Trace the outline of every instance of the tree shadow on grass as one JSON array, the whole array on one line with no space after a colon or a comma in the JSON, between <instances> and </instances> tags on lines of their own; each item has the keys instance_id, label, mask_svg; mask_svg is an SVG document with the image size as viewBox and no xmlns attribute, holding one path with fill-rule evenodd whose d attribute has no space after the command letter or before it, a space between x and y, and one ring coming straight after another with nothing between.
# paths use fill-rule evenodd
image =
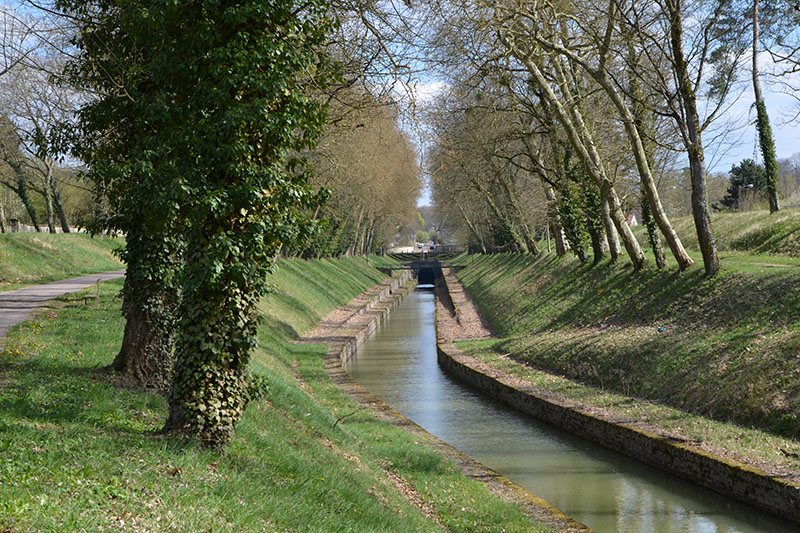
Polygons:
<instances>
[{"instance_id":1,"label":"tree shadow on grass","mask_svg":"<svg viewBox=\"0 0 800 533\"><path fill-rule=\"evenodd\" d=\"M134 435L152 434L160 428L161 420L149 430L136 429L132 424L147 424L149 420L136 420L142 413L163 408L163 399L153 392L128 390L116 387L109 378L113 375L96 367L84 367L52 361L35 360L18 363L6 363L0 366L0 373L3 377L3 386L0 390L0 410L7 421L16 421L35 426L54 426L64 428L77 425L85 427L87 431Z\"/></svg>"}]
</instances>

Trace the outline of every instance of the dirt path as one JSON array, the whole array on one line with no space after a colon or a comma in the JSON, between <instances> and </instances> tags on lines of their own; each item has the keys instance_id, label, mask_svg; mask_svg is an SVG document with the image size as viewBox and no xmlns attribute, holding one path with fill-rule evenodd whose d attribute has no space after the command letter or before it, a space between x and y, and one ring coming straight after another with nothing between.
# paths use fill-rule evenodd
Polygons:
<instances>
[{"instance_id":1,"label":"dirt path","mask_svg":"<svg viewBox=\"0 0 800 533\"><path fill-rule=\"evenodd\" d=\"M45 302L60 296L87 288L99 282L120 278L124 276L125 270L119 270L94 274L38 285L31 286L16 290L0 293L0 342L12 326L24 321L37 309L41 308Z\"/></svg>"},{"instance_id":2,"label":"dirt path","mask_svg":"<svg viewBox=\"0 0 800 533\"><path fill-rule=\"evenodd\" d=\"M466 291L463 285L449 269L442 269L446 284L437 281L436 288L436 300L438 325L437 334L440 343L446 343L458 340L467 340L489 338L493 335L487 321Z\"/></svg>"}]
</instances>

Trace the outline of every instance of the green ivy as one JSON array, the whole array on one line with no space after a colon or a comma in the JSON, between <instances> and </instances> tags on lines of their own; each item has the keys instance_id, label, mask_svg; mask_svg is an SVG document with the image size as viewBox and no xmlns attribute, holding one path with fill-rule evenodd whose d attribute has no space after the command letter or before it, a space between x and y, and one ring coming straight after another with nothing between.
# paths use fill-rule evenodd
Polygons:
<instances>
[{"instance_id":1,"label":"green ivy","mask_svg":"<svg viewBox=\"0 0 800 533\"><path fill-rule=\"evenodd\" d=\"M755 104L757 112L757 121L756 123L759 136L759 142L764 162L765 174L765 189L769 198L770 212L778 211L777 190L779 174L779 167L776 156L775 145L773 136L765 103L761 101Z\"/></svg>"},{"instance_id":2,"label":"green ivy","mask_svg":"<svg viewBox=\"0 0 800 533\"><path fill-rule=\"evenodd\" d=\"M79 57L69 68L70 78L100 95L81 110L80 123L73 136L80 139L76 153L86 155L98 190L111 204L116 226L142 236L134 242L152 246L156 234L168 236L163 248L129 247L125 252L129 265L141 262L148 279L175 280L180 296L169 301L176 306L174 361L165 429L196 436L210 445L223 445L229 440L250 395L246 375L251 349L256 345L257 303L268 290L267 276L281 247L308 239L315 225L306 217L322 200L308 185L309 170L303 161L289 156L312 146L325 121L325 108L308 94L311 80L322 85L333 68L322 48L332 24L324 1L255 0L233 3L205 0L178 2L170 0L64 0L58 4L88 25L76 41Z\"/></svg>"}]
</instances>

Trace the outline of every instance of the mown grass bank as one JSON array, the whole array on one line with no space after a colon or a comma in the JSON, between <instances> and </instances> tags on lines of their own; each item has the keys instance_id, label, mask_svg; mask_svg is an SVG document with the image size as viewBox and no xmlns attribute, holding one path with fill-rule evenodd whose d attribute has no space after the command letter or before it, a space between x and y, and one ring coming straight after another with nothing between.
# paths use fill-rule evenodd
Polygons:
<instances>
[{"instance_id":1,"label":"mown grass bank","mask_svg":"<svg viewBox=\"0 0 800 533\"><path fill-rule=\"evenodd\" d=\"M792 437L800 436L800 284L800 273L792 269L776 269L768 273L725 270L713 279L706 279L698 269L682 274L652 270L636 273L605 263L592 269L569 258L544 257L538 260L524 255L503 254L494 256L473 256L466 260L468 266L460 276L502 340L495 345L496 350L532 364L596 386L665 403L700 414L762 427Z\"/></svg>"},{"instance_id":2,"label":"mown grass bank","mask_svg":"<svg viewBox=\"0 0 800 533\"><path fill-rule=\"evenodd\" d=\"M116 238L108 238L92 237L86 234L12 233L0 234L0 291L12 290L23 286L123 268L123 264L116 258L113 252L124 244L123 240Z\"/></svg>"},{"instance_id":3,"label":"mown grass bank","mask_svg":"<svg viewBox=\"0 0 800 533\"><path fill-rule=\"evenodd\" d=\"M329 381L322 364L323 346L292 343L298 334L308 330L323 316L384 277L363 259L351 258L332 261L284 261L273 279L277 289L263 304L264 323L260 333L261 347L254 356L253 371L266 377L268 385L264 398L250 405L231 445L222 452L200 448L193 443L156 435L165 417L165 402L159 395L115 387L112 376L98 371L111 361L119 343L123 326L114 297L122 282L105 284L97 308L80 305L76 296L68 296L38 318L13 330L0 357L0 526L2 531L126 530L229 531L424 531L435 530L528 531L537 529L519 509L499 501L479 482L463 477L457 468L416 438L362 410Z\"/></svg>"},{"instance_id":4,"label":"mown grass bank","mask_svg":"<svg viewBox=\"0 0 800 533\"><path fill-rule=\"evenodd\" d=\"M673 268L662 272L650 267L637 274L623 264L582 265L571 257L557 258L547 253L537 258L520 254L462 257L459 261L467 267L458 274L493 326L497 339L459 344L462 349L504 370L528 379L540 388L607 409L626 419L650 423L757 463L800 471L800 272L788 257L751 255L739 252L729 258L719 276L707 279L699 265L681 274ZM762 234L796 234L800 220L792 222L775 218L777 229L760 220ZM742 235L748 217L761 220L749 212L714 226ZM733 240L729 234L720 229L720 241ZM788 249L791 245L772 242L776 249Z\"/></svg>"},{"instance_id":5,"label":"mown grass bank","mask_svg":"<svg viewBox=\"0 0 800 533\"><path fill-rule=\"evenodd\" d=\"M721 212L712 214L712 227L718 248L723 251L734 251L758 254L781 255L800 258L800 209L784 209L773 214L766 210L743 212ZM699 247L692 217L683 217L673 220L675 229L683 239L686 246L692 250L698 251ZM645 246L646 234L641 233L640 240Z\"/></svg>"}]
</instances>

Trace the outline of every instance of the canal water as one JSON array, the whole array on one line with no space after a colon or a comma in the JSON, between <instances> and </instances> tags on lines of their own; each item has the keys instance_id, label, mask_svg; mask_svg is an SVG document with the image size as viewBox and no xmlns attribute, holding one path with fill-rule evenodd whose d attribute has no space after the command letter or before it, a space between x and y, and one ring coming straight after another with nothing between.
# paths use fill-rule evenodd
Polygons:
<instances>
[{"instance_id":1,"label":"canal water","mask_svg":"<svg viewBox=\"0 0 800 533\"><path fill-rule=\"evenodd\" d=\"M358 383L429 432L544 499L570 516L599 532L676 532L706 533L765 532L774 533L798 531L797 527L757 510L687 482L513 411L453 381L440 370L437 363L434 317L434 296L432 288L420 287L408 296L389 318L361 347L344 368Z\"/></svg>"}]
</instances>

